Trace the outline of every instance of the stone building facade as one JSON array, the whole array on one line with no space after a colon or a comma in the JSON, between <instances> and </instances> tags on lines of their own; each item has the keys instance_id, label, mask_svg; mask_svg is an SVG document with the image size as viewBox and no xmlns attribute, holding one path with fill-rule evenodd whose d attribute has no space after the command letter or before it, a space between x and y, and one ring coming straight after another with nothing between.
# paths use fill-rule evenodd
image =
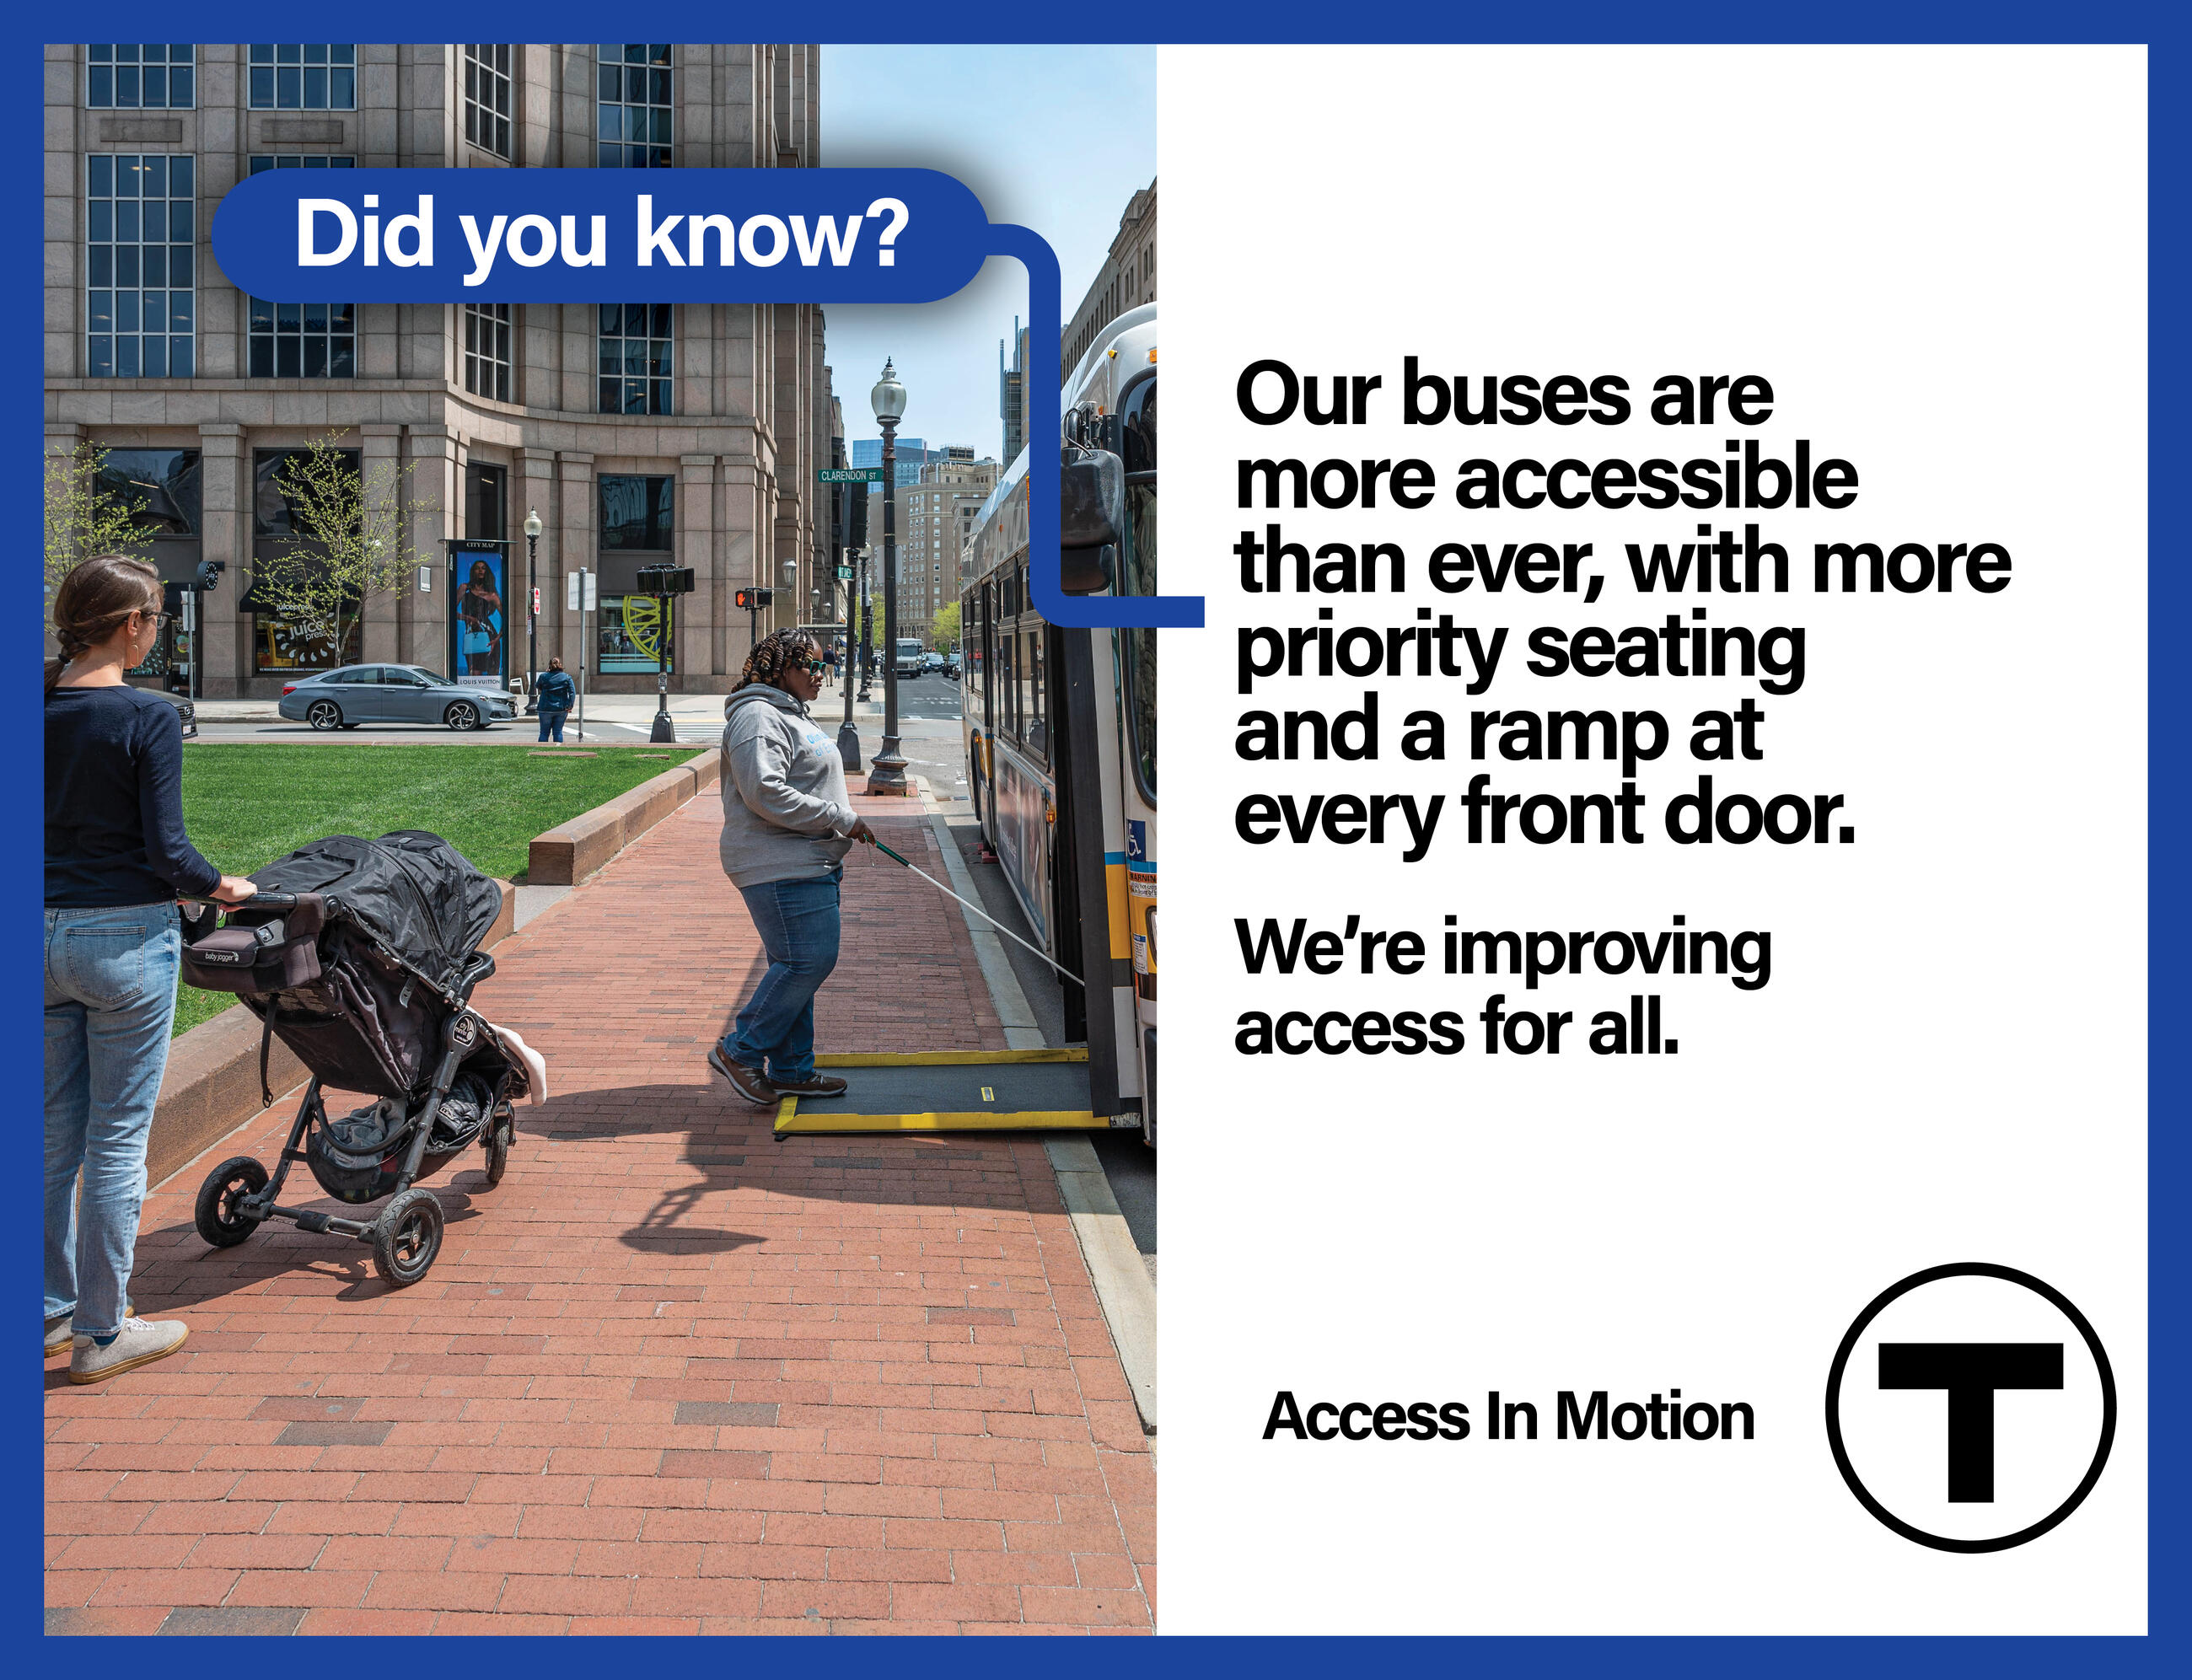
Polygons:
<instances>
[{"instance_id":1,"label":"stone building facade","mask_svg":"<svg viewBox=\"0 0 2192 1680\"><path fill-rule=\"evenodd\" d=\"M972 447L953 447L924 467L916 485L899 491L904 533L899 548L899 615L906 634L922 634L938 610L959 601L964 548L973 535L974 518L998 481L1002 469L994 459L974 460Z\"/></svg>"},{"instance_id":2,"label":"stone building facade","mask_svg":"<svg viewBox=\"0 0 2192 1680\"><path fill-rule=\"evenodd\" d=\"M1059 383L1066 384L1083 355L1106 326L1128 310L1155 300L1156 294L1156 234L1157 183L1154 179L1148 188L1137 191L1129 202L1105 259L1069 322L1061 345Z\"/></svg>"},{"instance_id":3,"label":"stone building facade","mask_svg":"<svg viewBox=\"0 0 2192 1680\"><path fill-rule=\"evenodd\" d=\"M226 284L206 234L221 194L251 171L269 168L813 167L819 163L819 48L807 44L317 45L49 46L45 63L45 364L48 452L98 443L163 515L154 555L166 577L186 578L206 558L228 567L206 606L201 692L268 698L298 671L363 660L526 671L528 589L539 586L538 656L588 664L596 690L654 688L646 598L624 602L642 564L691 567L697 585L673 620L674 690L728 690L747 652L750 625L731 591L751 584L775 589L775 619L794 623L831 580L828 510L817 504L814 469L829 464L831 395L821 310L813 305L398 305L260 302ZM274 482L283 453L331 433L368 469L407 468L410 542L440 556L452 538L503 561L492 650L452 632L460 553L437 565L429 590L368 600L362 634L347 650L311 646L252 603L244 589L255 555L280 539L286 514ZM597 572L602 612L585 646L562 582L577 567ZM544 523L534 577L522 527L530 509Z\"/></svg>"}]
</instances>

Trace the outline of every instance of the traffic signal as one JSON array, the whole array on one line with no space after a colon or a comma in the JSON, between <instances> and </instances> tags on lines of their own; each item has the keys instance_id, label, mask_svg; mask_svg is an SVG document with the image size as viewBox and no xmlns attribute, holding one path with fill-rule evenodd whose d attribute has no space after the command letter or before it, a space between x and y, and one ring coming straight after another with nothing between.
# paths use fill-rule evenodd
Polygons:
<instances>
[{"instance_id":1,"label":"traffic signal","mask_svg":"<svg viewBox=\"0 0 2192 1680\"><path fill-rule=\"evenodd\" d=\"M739 610L756 611L768 607L773 603L773 589L763 587L737 589L734 593L734 605Z\"/></svg>"},{"instance_id":2,"label":"traffic signal","mask_svg":"<svg viewBox=\"0 0 2192 1680\"><path fill-rule=\"evenodd\" d=\"M638 593L652 595L668 595L688 593L694 589L694 569L664 567L640 567L636 572L636 582Z\"/></svg>"}]
</instances>

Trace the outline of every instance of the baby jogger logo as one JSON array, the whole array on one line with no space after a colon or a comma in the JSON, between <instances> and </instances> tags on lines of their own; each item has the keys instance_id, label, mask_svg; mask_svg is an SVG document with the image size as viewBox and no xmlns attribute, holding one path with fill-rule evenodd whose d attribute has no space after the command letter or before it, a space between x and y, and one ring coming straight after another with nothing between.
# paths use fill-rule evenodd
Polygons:
<instances>
[{"instance_id":1,"label":"baby jogger logo","mask_svg":"<svg viewBox=\"0 0 2192 1680\"><path fill-rule=\"evenodd\" d=\"M1837 1466L1852 1492L1875 1518L1903 1537L1939 1550L1970 1553L2004 1551L2036 1539L2064 1522L2094 1489L2113 1445L2118 1403L2113 1374L2103 1346L2085 1315L2057 1290L2031 1275L2001 1266L1967 1261L1935 1267L1902 1279L1869 1303L1846 1333L1831 1365L1826 1392L1826 1428Z\"/></svg>"}]
</instances>

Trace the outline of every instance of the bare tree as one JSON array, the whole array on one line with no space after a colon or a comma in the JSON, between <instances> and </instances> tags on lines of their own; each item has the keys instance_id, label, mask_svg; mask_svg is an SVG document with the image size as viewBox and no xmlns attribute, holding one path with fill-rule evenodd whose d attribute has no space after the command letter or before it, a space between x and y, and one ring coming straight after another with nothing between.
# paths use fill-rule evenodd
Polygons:
<instances>
[{"instance_id":1,"label":"bare tree","mask_svg":"<svg viewBox=\"0 0 2192 1680\"><path fill-rule=\"evenodd\" d=\"M67 454L49 453L44 459L45 591L49 609L53 594L70 572L85 559L107 553L134 554L149 558L155 525L139 517L144 504L115 490L104 477L107 451L84 441Z\"/></svg>"},{"instance_id":2,"label":"bare tree","mask_svg":"<svg viewBox=\"0 0 2192 1680\"><path fill-rule=\"evenodd\" d=\"M431 550L412 543L409 534L415 515L435 510L431 500L404 500L400 494L413 468L388 461L362 471L334 432L284 458L273 480L287 504L289 532L254 565L252 591L262 608L288 619L294 633L308 641L327 643L335 664L345 658L349 636L375 596L398 597L410 588L417 567L435 563Z\"/></svg>"}]
</instances>

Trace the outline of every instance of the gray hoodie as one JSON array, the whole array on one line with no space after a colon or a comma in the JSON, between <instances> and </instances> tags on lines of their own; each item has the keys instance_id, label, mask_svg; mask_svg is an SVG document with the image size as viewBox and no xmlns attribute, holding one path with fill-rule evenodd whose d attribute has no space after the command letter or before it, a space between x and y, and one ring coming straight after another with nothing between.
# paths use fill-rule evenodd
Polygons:
<instances>
[{"instance_id":1,"label":"gray hoodie","mask_svg":"<svg viewBox=\"0 0 2192 1680\"><path fill-rule=\"evenodd\" d=\"M829 836L847 832L857 817L851 806L841 757L833 740L809 717L805 705L781 690L757 681L731 697L722 743L725 767L721 784L725 817L719 849L724 871L738 886L825 876L837 867L853 843Z\"/></svg>"}]
</instances>

